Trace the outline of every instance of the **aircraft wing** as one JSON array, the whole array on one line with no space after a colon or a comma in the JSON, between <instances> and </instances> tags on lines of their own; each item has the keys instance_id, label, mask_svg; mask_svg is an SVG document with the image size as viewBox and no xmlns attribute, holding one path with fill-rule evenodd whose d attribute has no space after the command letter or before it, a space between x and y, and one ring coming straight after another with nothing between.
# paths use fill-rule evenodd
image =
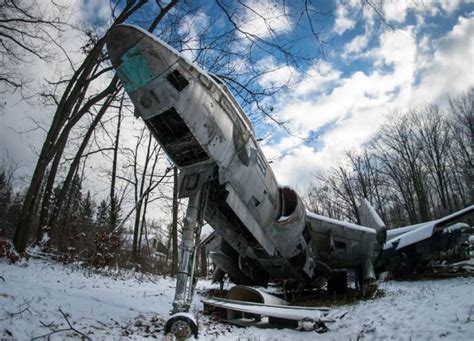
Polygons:
<instances>
[{"instance_id":1,"label":"aircraft wing","mask_svg":"<svg viewBox=\"0 0 474 341\"><path fill-rule=\"evenodd\" d=\"M439 219L419 224L393 229L387 231L387 241L383 249L390 249L395 248L397 250L427 239L433 236L436 232L440 232L471 215L474 214L474 205L471 206ZM461 228L463 225L456 225Z\"/></svg>"},{"instance_id":2,"label":"aircraft wing","mask_svg":"<svg viewBox=\"0 0 474 341\"><path fill-rule=\"evenodd\" d=\"M374 251L374 242L376 238L376 230L372 228L362 226L330 218L313 213L307 211L306 217L312 242L315 250L317 259L335 268L344 268L354 266L361 263L367 257L372 258Z\"/></svg>"}]
</instances>

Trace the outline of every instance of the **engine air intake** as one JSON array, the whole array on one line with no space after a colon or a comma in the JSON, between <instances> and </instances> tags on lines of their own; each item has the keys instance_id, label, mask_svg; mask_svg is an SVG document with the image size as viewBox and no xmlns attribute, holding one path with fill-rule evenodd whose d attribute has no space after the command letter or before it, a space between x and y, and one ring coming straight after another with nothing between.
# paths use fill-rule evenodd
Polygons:
<instances>
[{"instance_id":1,"label":"engine air intake","mask_svg":"<svg viewBox=\"0 0 474 341\"><path fill-rule=\"evenodd\" d=\"M280 216L285 217L287 217L291 215L295 210L298 204L298 197L295 191L292 189L288 187L282 187L284 188L280 188L281 198L281 212Z\"/></svg>"}]
</instances>

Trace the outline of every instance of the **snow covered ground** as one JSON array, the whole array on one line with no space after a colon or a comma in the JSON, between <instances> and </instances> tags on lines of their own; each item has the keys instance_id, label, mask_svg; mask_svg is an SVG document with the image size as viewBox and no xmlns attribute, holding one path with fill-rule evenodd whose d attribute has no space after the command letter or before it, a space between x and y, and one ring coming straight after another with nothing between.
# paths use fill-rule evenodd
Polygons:
<instances>
[{"instance_id":1,"label":"snow covered ground","mask_svg":"<svg viewBox=\"0 0 474 341\"><path fill-rule=\"evenodd\" d=\"M19 265L10 265L0 260L0 339L45 339L49 334L53 339L80 338L80 334L71 330L68 321L73 328L93 339L142 339L148 337L162 339L164 323L168 316L174 291L174 279L155 276L146 276L131 272L114 273L112 270L108 276L72 265L65 266L57 263L39 260L31 260ZM336 322L329 324L329 332L320 335L312 331L243 328L210 322L206 316L200 315L200 340L222 339L231 340L309 340L319 339L340 340L374 339L419 340L474 340L474 277L410 282L388 282L380 284L385 294L382 298L336 308L330 314ZM196 295L193 307L194 311L202 309L201 296ZM201 281L197 288L202 289L212 287L209 282Z\"/></svg>"}]
</instances>

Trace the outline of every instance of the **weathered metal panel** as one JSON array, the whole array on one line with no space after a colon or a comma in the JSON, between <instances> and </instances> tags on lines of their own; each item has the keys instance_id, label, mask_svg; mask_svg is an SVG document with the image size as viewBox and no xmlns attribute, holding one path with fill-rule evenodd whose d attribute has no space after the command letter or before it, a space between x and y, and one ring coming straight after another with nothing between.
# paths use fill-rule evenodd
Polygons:
<instances>
[{"instance_id":1,"label":"weathered metal panel","mask_svg":"<svg viewBox=\"0 0 474 341\"><path fill-rule=\"evenodd\" d=\"M241 199L230 185L226 185L226 189L229 193L226 202L227 200L228 205L232 208L239 218L245 225L254 237L260 242L262 246L269 255L275 255L276 251L275 247L269 237L265 233L261 227L255 219L250 213L246 206Z\"/></svg>"}]
</instances>

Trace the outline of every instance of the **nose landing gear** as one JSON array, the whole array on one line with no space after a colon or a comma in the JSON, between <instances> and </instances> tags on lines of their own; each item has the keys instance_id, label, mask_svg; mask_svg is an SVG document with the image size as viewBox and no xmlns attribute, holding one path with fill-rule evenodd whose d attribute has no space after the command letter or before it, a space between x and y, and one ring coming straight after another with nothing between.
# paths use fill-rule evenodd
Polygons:
<instances>
[{"instance_id":1,"label":"nose landing gear","mask_svg":"<svg viewBox=\"0 0 474 341\"><path fill-rule=\"evenodd\" d=\"M203 215L208 194L205 186L197 190L194 194L189 197L188 205L184 222L178 267L175 295L173 303L173 314L168 320L165 325L165 334L171 333L179 340L188 338L193 334L197 339L198 331L198 325L196 320L193 315L188 312L191 305L196 282L194 276L196 260L196 245L198 241L203 223Z\"/></svg>"}]
</instances>

